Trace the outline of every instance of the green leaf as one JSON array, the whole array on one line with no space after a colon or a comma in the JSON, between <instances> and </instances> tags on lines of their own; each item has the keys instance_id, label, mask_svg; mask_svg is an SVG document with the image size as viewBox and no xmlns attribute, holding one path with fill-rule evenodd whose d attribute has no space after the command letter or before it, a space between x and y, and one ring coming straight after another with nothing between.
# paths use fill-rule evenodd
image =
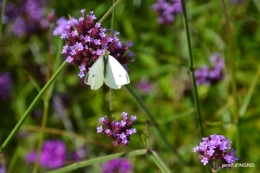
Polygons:
<instances>
[{"instance_id":1,"label":"green leaf","mask_svg":"<svg viewBox=\"0 0 260 173\"><path fill-rule=\"evenodd\" d=\"M166 165L155 151L151 150L151 157L154 161L161 171L161 172L166 173L170 173L172 172Z\"/></svg>"}]
</instances>

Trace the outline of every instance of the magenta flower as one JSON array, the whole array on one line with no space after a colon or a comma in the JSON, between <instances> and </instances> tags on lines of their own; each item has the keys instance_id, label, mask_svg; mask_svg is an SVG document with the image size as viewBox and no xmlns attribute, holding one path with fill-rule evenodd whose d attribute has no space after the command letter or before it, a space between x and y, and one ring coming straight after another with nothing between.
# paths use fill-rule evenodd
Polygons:
<instances>
[{"instance_id":1,"label":"magenta flower","mask_svg":"<svg viewBox=\"0 0 260 173\"><path fill-rule=\"evenodd\" d=\"M40 166L48 168L52 168L52 169L61 167L65 164L66 152L66 146L62 141L58 140L48 140L44 142L43 145L40 158L40 163L39 161ZM32 151L34 152L29 152L26 156L25 160L30 163L34 163L36 161L37 153L36 151Z\"/></svg>"},{"instance_id":2,"label":"magenta flower","mask_svg":"<svg viewBox=\"0 0 260 173\"><path fill-rule=\"evenodd\" d=\"M89 69L98 58L99 56L103 54L105 50L108 50L111 56L112 56L127 69L126 63L133 61L134 54L129 51L128 52L128 48L132 46L132 42L125 43L121 43L118 38L119 33L115 31L102 28L100 23L95 23L96 16L91 11L85 18L84 13L85 10L80 10L82 16L78 19L72 19L67 23L66 30L60 37L65 40L66 44L63 48L62 53L67 56L67 62L79 66L79 72L78 76L82 79L89 70ZM107 35L106 31L109 31Z\"/></svg>"},{"instance_id":3,"label":"magenta flower","mask_svg":"<svg viewBox=\"0 0 260 173\"><path fill-rule=\"evenodd\" d=\"M99 118L99 122L103 123L104 125L104 130L102 126L97 127L97 133L102 133L109 137L109 138L113 139L113 145L117 147L118 145L127 146L130 140L130 136L135 133L136 133L136 129L131 127L133 123L136 119L136 116L131 116L129 121L127 118L127 114L126 112L122 112L123 121L122 119L121 121L109 120L109 118L107 116Z\"/></svg>"},{"instance_id":4,"label":"magenta flower","mask_svg":"<svg viewBox=\"0 0 260 173\"><path fill-rule=\"evenodd\" d=\"M223 58L221 57L219 53L215 52L210 58L212 65L212 66L213 67L203 66L200 68L195 70L195 74L197 85L203 85L201 84L210 85L215 84L222 80L223 80L224 76L224 68L225 66Z\"/></svg>"},{"instance_id":5,"label":"magenta flower","mask_svg":"<svg viewBox=\"0 0 260 173\"><path fill-rule=\"evenodd\" d=\"M237 160L239 160L239 158L235 156L236 152L231 147L231 141L230 141L225 137L222 135L218 135L214 134L209 137L202 138L202 142L200 142L200 144L194 148L194 152L198 152L199 154L199 158L200 158L203 165L210 164L212 169L216 171L221 169L222 168L230 168L230 167L225 165L231 165Z\"/></svg>"},{"instance_id":6,"label":"magenta flower","mask_svg":"<svg viewBox=\"0 0 260 173\"><path fill-rule=\"evenodd\" d=\"M132 167L131 164L128 159L124 158L118 158L113 160L112 160L102 165L102 171L103 169L102 173L117 173L115 172L122 173L130 173L132 171Z\"/></svg>"}]
</instances>

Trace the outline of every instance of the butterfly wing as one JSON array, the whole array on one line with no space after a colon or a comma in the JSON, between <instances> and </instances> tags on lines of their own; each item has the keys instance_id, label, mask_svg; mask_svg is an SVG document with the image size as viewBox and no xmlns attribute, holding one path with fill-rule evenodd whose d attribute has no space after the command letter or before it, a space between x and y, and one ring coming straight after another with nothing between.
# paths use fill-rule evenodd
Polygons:
<instances>
[{"instance_id":1,"label":"butterfly wing","mask_svg":"<svg viewBox=\"0 0 260 173\"><path fill-rule=\"evenodd\" d=\"M84 82L88 85L92 86L91 87L91 89L96 90L100 88L103 84L104 80L104 67L103 56L100 56L92 66L85 78Z\"/></svg>"},{"instance_id":2,"label":"butterfly wing","mask_svg":"<svg viewBox=\"0 0 260 173\"><path fill-rule=\"evenodd\" d=\"M130 80L126 70L123 67L115 58L109 55L107 64L106 65L106 69L105 84L111 88L116 89L120 89L122 85L124 85L130 83Z\"/></svg>"}]
</instances>

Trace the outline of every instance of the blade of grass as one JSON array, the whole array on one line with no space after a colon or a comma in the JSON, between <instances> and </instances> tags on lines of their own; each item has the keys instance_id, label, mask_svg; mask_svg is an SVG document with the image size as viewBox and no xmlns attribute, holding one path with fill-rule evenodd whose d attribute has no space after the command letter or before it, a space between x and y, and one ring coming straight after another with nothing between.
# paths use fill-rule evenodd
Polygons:
<instances>
[{"instance_id":1,"label":"blade of grass","mask_svg":"<svg viewBox=\"0 0 260 173\"><path fill-rule=\"evenodd\" d=\"M48 173L63 173L75 170L79 168L85 167L90 165L99 163L107 161L118 158L123 157L130 157L135 156L144 155L148 152L147 151L146 149L139 149L141 150L137 150L129 152L125 152L109 155L89 160L78 162L62 168L47 172Z\"/></svg>"},{"instance_id":2,"label":"blade of grass","mask_svg":"<svg viewBox=\"0 0 260 173\"><path fill-rule=\"evenodd\" d=\"M47 90L44 96L43 100L44 104L42 121L41 126L41 130L40 137L38 142L37 151L36 161L34 165L33 172L33 173L37 173L38 172L39 164L41 153L43 143L44 139L45 129L49 112L49 106L50 100L54 86L54 81L53 83ZM49 28L49 37L48 52L48 56L46 64L47 64L46 81L47 82L50 78L52 69L56 69L53 67L55 66L51 67L52 56L51 49L53 42L53 31L54 25L52 22ZM61 59L61 55L58 51L57 55L58 53L57 59Z\"/></svg>"},{"instance_id":3,"label":"blade of grass","mask_svg":"<svg viewBox=\"0 0 260 173\"><path fill-rule=\"evenodd\" d=\"M40 92L41 89L40 88L36 81L31 74L26 71L27 70L22 70L22 72L26 74L26 77L27 75L29 79L33 86L33 88L34 86L37 91L38 92Z\"/></svg>"},{"instance_id":4,"label":"blade of grass","mask_svg":"<svg viewBox=\"0 0 260 173\"><path fill-rule=\"evenodd\" d=\"M260 1L258 0L252 0L254 3L259 13L260 13Z\"/></svg>"},{"instance_id":5,"label":"blade of grass","mask_svg":"<svg viewBox=\"0 0 260 173\"><path fill-rule=\"evenodd\" d=\"M166 173L170 173L172 172L166 165L155 151L151 150L151 155L150 155L153 160L158 167L161 171L161 172Z\"/></svg>"},{"instance_id":6,"label":"blade of grass","mask_svg":"<svg viewBox=\"0 0 260 173\"><path fill-rule=\"evenodd\" d=\"M199 101L197 86L196 81L195 75L194 70L195 72L193 59L192 52L191 42L190 35L188 21L186 9L185 0L181 0L182 5L183 17L184 24L187 40L188 47L189 53L190 66L189 69L191 73L192 83L193 88L193 92L195 103L197 119L198 124L199 124L201 136L204 137L204 130L203 128L201 115Z\"/></svg>"},{"instance_id":7,"label":"blade of grass","mask_svg":"<svg viewBox=\"0 0 260 173\"><path fill-rule=\"evenodd\" d=\"M236 144L235 142L237 155L239 158L241 155L241 126L238 125L240 120L239 111L239 103L237 91L236 73L236 69L234 55L232 37L232 33L233 33L231 29L229 17L225 1L223 0L221 0L221 4L225 21L226 32L226 36L228 49L227 48L229 61L229 66L231 74L231 85L233 101L234 101L233 108L233 115L232 120L236 125L236 133L235 131L236 139ZM238 171L238 172L242 172L242 170L239 166Z\"/></svg>"},{"instance_id":8,"label":"blade of grass","mask_svg":"<svg viewBox=\"0 0 260 173\"><path fill-rule=\"evenodd\" d=\"M122 0L118 0L114 3L113 4L110 8L103 16L99 21L101 23L109 16L112 11L113 13L113 11L115 8Z\"/></svg>"},{"instance_id":9,"label":"blade of grass","mask_svg":"<svg viewBox=\"0 0 260 173\"><path fill-rule=\"evenodd\" d=\"M253 93L255 89L260 78L260 68L259 66L257 73L254 78L249 89L245 98L243 101L243 102L239 111L239 116L242 117L243 117L247 109L251 99L253 95Z\"/></svg>"}]
</instances>

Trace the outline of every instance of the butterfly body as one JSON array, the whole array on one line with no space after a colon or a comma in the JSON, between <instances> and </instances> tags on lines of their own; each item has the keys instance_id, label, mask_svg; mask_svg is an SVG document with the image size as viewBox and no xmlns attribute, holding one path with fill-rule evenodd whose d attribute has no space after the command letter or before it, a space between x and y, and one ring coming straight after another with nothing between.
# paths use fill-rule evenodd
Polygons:
<instances>
[{"instance_id":1,"label":"butterfly body","mask_svg":"<svg viewBox=\"0 0 260 173\"><path fill-rule=\"evenodd\" d=\"M116 89L120 89L122 85L124 85L130 83L130 80L126 70L123 67L113 56L106 54L102 54L96 61L92 66L85 78L85 82L86 84L91 86L91 89L96 90L100 88L103 85L104 81L106 85L111 88Z\"/></svg>"}]
</instances>

